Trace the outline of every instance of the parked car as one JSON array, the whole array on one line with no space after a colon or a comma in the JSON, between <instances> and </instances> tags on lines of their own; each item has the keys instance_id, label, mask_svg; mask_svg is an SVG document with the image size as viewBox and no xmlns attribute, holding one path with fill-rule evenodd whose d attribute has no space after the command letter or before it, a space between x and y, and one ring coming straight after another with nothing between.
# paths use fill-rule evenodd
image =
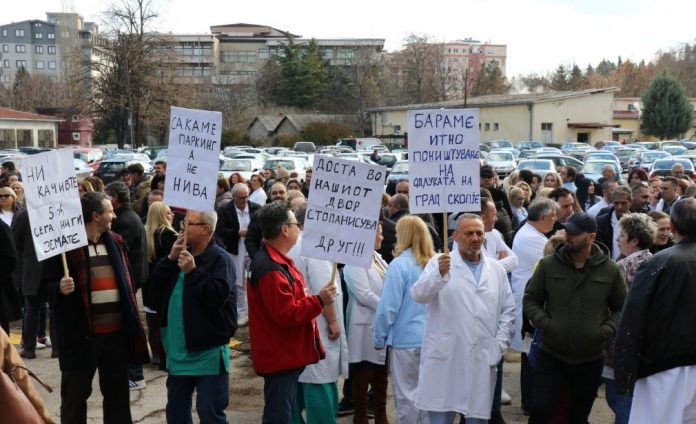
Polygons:
<instances>
[{"instance_id":1,"label":"parked car","mask_svg":"<svg viewBox=\"0 0 696 424\"><path fill-rule=\"evenodd\" d=\"M664 146L664 144L661 148L661 150L669 153L674 156L680 155L684 154L687 150L688 149L683 146L679 145L678 146L674 145L670 145Z\"/></svg>"},{"instance_id":2,"label":"parked car","mask_svg":"<svg viewBox=\"0 0 696 424\"><path fill-rule=\"evenodd\" d=\"M570 155L576 157L575 155L571 155L571 152L576 151L584 151L592 149L592 147L586 143L569 142L571 143L566 143L562 145L560 149L564 155Z\"/></svg>"},{"instance_id":3,"label":"parked car","mask_svg":"<svg viewBox=\"0 0 696 424\"><path fill-rule=\"evenodd\" d=\"M520 141L517 146L517 149L521 151L542 148L547 146L543 143L544 142L532 140L528 141L527 140L523 141Z\"/></svg>"},{"instance_id":4,"label":"parked car","mask_svg":"<svg viewBox=\"0 0 696 424\"><path fill-rule=\"evenodd\" d=\"M514 148L514 147L513 143L509 140L502 139L504 140L492 140L486 141L482 144L489 146L491 150L496 149L510 149Z\"/></svg>"},{"instance_id":5,"label":"parked car","mask_svg":"<svg viewBox=\"0 0 696 424\"><path fill-rule=\"evenodd\" d=\"M317 149L316 148L315 144L313 142L305 141L300 141L295 143L292 150L298 152L315 153Z\"/></svg>"},{"instance_id":6,"label":"parked car","mask_svg":"<svg viewBox=\"0 0 696 424\"><path fill-rule=\"evenodd\" d=\"M632 156L638 149L622 147L624 148L615 149L614 154L619 160L621 167L624 172L628 170L629 161Z\"/></svg>"},{"instance_id":7,"label":"parked car","mask_svg":"<svg viewBox=\"0 0 696 424\"><path fill-rule=\"evenodd\" d=\"M393 196L396 192L396 184L401 180L409 178L409 160L403 160L395 163L391 170L391 171L387 178L386 193Z\"/></svg>"},{"instance_id":8,"label":"parked car","mask_svg":"<svg viewBox=\"0 0 696 424\"><path fill-rule=\"evenodd\" d=\"M309 166L309 163L304 159L299 157L295 157L287 156L289 157L275 158L268 159L263 166L263 170L270 168L274 170L281 166L288 170L290 174L290 178L295 178L304 183L306 176L306 170Z\"/></svg>"},{"instance_id":9,"label":"parked car","mask_svg":"<svg viewBox=\"0 0 696 424\"><path fill-rule=\"evenodd\" d=\"M251 159L243 159L236 158L225 160L219 165L219 174L225 177L228 180L232 173L238 172L247 181L252 175L261 171L263 169Z\"/></svg>"},{"instance_id":10,"label":"parked car","mask_svg":"<svg viewBox=\"0 0 696 424\"><path fill-rule=\"evenodd\" d=\"M337 141L337 146L342 146L349 147L353 149L353 151L367 151L371 152L374 147L383 145L378 138L370 137L368 138L342 138Z\"/></svg>"},{"instance_id":11,"label":"parked car","mask_svg":"<svg viewBox=\"0 0 696 424\"><path fill-rule=\"evenodd\" d=\"M516 162L513 153L507 150L492 150L485 159L485 163L492 166L501 177L505 177L514 171L516 166Z\"/></svg>"},{"instance_id":12,"label":"parked car","mask_svg":"<svg viewBox=\"0 0 696 424\"><path fill-rule=\"evenodd\" d=\"M591 150L593 151L588 151L583 159L583 163L592 160L611 160L616 162L620 167L620 162L617 156L611 152L602 150Z\"/></svg>"},{"instance_id":13,"label":"parked car","mask_svg":"<svg viewBox=\"0 0 696 424\"><path fill-rule=\"evenodd\" d=\"M686 157L672 157L655 160L652 165L649 171L649 178L667 176L671 175L672 166L677 163L684 165L685 175L686 175L692 178L696 178L696 172L694 166L694 164L690 158Z\"/></svg>"},{"instance_id":14,"label":"parked car","mask_svg":"<svg viewBox=\"0 0 696 424\"><path fill-rule=\"evenodd\" d=\"M92 175L94 170L87 162L78 158L74 158L73 160L77 181L81 181L88 177Z\"/></svg>"},{"instance_id":15,"label":"parked car","mask_svg":"<svg viewBox=\"0 0 696 424\"><path fill-rule=\"evenodd\" d=\"M553 161L557 169L562 166L568 166L573 167L577 172L581 169L584 163L570 156L562 155L541 154L534 157L537 159L548 159Z\"/></svg>"},{"instance_id":16,"label":"parked car","mask_svg":"<svg viewBox=\"0 0 696 424\"><path fill-rule=\"evenodd\" d=\"M401 159L400 155L389 153L381 153L379 156L379 161L378 159L377 164L384 166L388 169L391 169L396 162Z\"/></svg>"},{"instance_id":17,"label":"parked car","mask_svg":"<svg viewBox=\"0 0 696 424\"><path fill-rule=\"evenodd\" d=\"M98 168L94 171L93 175L98 177L106 184L107 184L118 179L122 170L132 164L139 163L144 166L145 174L149 174L152 172L152 168L148 161L141 158L143 157L147 159L147 155L140 155L141 159L135 159L131 157L119 157L112 159L108 159L104 160L100 163Z\"/></svg>"},{"instance_id":18,"label":"parked car","mask_svg":"<svg viewBox=\"0 0 696 424\"><path fill-rule=\"evenodd\" d=\"M538 155L544 153L563 155L564 154L560 149L551 147L542 147L544 148L540 148L536 149L536 154Z\"/></svg>"},{"instance_id":19,"label":"parked car","mask_svg":"<svg viewBox=\"0 0 696 424\"><path fill-rule=\"evenodd\" d=\"M527 169L534 173L542 176L547 173L553 171L555 172L556 168L554 162L549 159L531 159L521 160L518 164L516 170L520 170Z\"/></svg>"},{"instance_id":20,"label":"parked car","mask_svg":"<svg viewBox=\"0 0 696 424\"><path fill-rule=\"evenodd\" d=\"M659 146L659 142L641 141L632 144L638 145L643 147L647 150L656 150Z\"/></svg>"},{"instance_id":21,"label":"parked car","mask_svg":"<svg viewBox=\"0 0 696 424\"><path fill-rule=\"evenodd\" d=\"M692 138L688 139L683 139L678 141L683 145L681 146L683 146L689 150L691 150L696 149L696 139Z\"/></svg>"},{"instance_id":22,"label":"parked car","mask_svg":"<svg viewBox=\"0 0 696 424\"><path fill-rule=\"evenodd\" d=\"M160 150L166 149L169 147L165 145L166 146L155 146L145 147L140 150L140 153L146 154L150 159L150 160L154 160L157 156Z\"/></svg>"},{"instance_id":23,"label":"parked car","mask_svg":"<svg viewBox=\"0 0 696 424\"><path fill-rule=\"evenodd\" d=\"M668 152L657 150L647 150L645 151L639 151L635 152L629 160L628 170L629 172L635 169L640 168L644 169L647 172L650 168L653 162L658 159L666 158L671 156Z\"/></svg>"},{"instance_id":24,"label":"parked car","mask_svg":"<svg viewBox=\"0 0 696 424\"><path fill-rule=\"evenodd\" d=\"M79 159L84 161L95 171L104 157L104 154L101 149L95 148L77 148L73 150L73 154L74 158Z\"/></svg>"},{"instance_id":25,"label":"parked car","mask_svg":"<svg viewBox=\"0 0 696 424\"><path fill-rule=\"evenodd\" d=\"M585 177L592 180L596 182L602 177L602 170L604 166L609 165L613 167L615 172L617 176L621 176L621 172L620 165L616 161L612 160L596 160L592 159L587 161L586 161L580 171Z\"/></svg>"}]
</instances>

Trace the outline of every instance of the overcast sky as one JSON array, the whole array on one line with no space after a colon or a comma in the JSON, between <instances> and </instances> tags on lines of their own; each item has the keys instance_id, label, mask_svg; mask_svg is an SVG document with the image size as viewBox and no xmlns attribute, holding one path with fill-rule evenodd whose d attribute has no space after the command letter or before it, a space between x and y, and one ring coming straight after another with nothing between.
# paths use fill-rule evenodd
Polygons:
<instances>
[{"instance_id":1,"label":"overcast sky","mask_svg":"<svg viewBox=\"0 0 696 424\"><path fill-rule=\"evenodd\" d=\"M339 2L297 0L293 1L153 0L160 14L155 31L180 33L209 33L211 25L242 23L267 25L309 38L384 38L387 51L400 50L403 39L411 33L428 35L439 41L451 41L468 37L497 44L506 44L508 49L507 77L534 72L545 74L559 66L576 63L583 69L590 63L595 65L604 58L614 61L618 58L651 61L658 50L668 50L686 42L693 43L696 39L693 21L696 4L693 0L479 0L431 0L423 2L411 2L380 0L346 0ZM101 14L111 2L100 0L3 0L0 24L31 19L45 19L45 12L71 11L79 13L88 21L101 22Z\"/></svg>"}]
</instances>

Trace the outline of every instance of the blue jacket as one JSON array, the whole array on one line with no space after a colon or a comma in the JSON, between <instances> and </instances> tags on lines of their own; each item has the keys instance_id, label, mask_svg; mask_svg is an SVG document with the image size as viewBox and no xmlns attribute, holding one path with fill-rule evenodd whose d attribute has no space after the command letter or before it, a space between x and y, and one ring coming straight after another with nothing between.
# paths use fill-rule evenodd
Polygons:
<instances>
[{"instance_id":1,"label":"blue jacket","mask_svg":"<svg viewBox=\"0 0 696 424\"><path fill-rule=\"evenodd\" d=\"M185 276L183 292L183 318L186 347L190 351L199 351L229 343L237 328L235 269L230 255L212 240L201 254L195 257L195 268ZM167 321L169 302L180 272L177 262L169 260L165 255L154 268L149 280L155 285L159 285L164 293L162 305L158 311L162 328L167 327Z\"/></svg>"},{"instance_id":2,"label":"blue jacket","mask_svg":"<svg viewBox=\"0 0 696 424\"><path fill-rule=\"evenodd\" d=\"M410 248L403 252L390 263L386 274L382 293L375 317L373 345L377 348L382 348L389 345L395 348L414 348L421 347L423 338L426 312L426 305L415 302L410 295L410 289L420 276L423 271L423 267L417 264Z\"/></svg>"}]
</instances>

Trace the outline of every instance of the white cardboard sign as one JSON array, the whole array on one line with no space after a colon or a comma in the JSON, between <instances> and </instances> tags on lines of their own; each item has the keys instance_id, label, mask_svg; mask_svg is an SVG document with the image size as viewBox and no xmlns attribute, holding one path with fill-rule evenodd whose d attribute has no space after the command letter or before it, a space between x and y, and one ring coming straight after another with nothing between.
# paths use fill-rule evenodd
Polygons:
<instances>
[{"instance_id":1,"label":"white cardboard sign","mask_svg":"<svg viewBox=\"0 0 696 424\"><path fill-rule=\"evenodd\" d=\"M480 211L480 152L478 147L480 140L479 109L440 109L438 110L413 110L408 112L409 158L409 208L411 213L423 213Z\"/></svg>"},{"instance_id":2,"label":"white cardboard sign","mask_svg":"<svg viewBox=\"0 0 696 424\"><path fill-rule=\"evenodd\" d=\"M170 206L206 212L213 212L216 195L216 184L219 166L219 156L221 148L222 117L221 112L188 109L176 107L171 107L167 168L167 177L165 181L164 202Z\"/></svg>"},{"instance_id":3,"label":"white cardboard sign","mask_svg":"<svg viewBox=\"0 0 696 424\"><path fill-rule=\"evenodd\" d=\"M371 267L372 255L386 176L386 167L341 159L323 155L315 155L313 171L301 245L301 255L321 259L367 268Z\"/></svg>"},{"instance_id":4,"label":"white cardboard sign","mask_svg":"<svg viewBox=\"0 0 696 424\"><path fill-rule=\"evenodd\" d=\"M40 261L88 244L75 172L72 151L68 149L59 149L22 158L22 168L23 182L32 236L37 257Z\"/></svg>"}]
</instances>

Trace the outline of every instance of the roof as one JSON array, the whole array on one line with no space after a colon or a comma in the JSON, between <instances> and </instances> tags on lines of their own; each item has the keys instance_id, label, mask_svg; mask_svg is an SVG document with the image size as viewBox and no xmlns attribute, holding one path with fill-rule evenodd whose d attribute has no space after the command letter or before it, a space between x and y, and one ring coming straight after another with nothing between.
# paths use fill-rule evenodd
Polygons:
<instances>
[{"instance_id":1,"label":"roof","mask_svg":"<svg viewBox=\"0 0 696 424\"><path fill-rule=\"evenodd\" d=\"M614 86L607 88L600 88L575 91L553 91L541 93L519 94L489 95L470 98L465 105L470 108L481 107L504 106L530 104L562 100L587 96L595 94L610 93L620 90ZM463 99L449 101L429 103L404 105L368 109L369 112L395 111L423 109L438 109L442 108L449 109L465 107Z\"/></svg>"},{"instance_id":2,"label":"roof","mask_svg":"<svg viewBox=\"0 0 696 424\"><path fill-rule=\"evenodd\" d=\"M271 132L275 131L278 125L284 117L284 115L264 115L258 116L253 120L249 126L250 129L257 121L263 126L266 131Z\"/></svg>"},{"instance_id":3,"label":"roof","mask_svg":"<svg viewBox=\"0 0 696 424\"><path fill-rule=\"evenodd\" d=\"M9 120L32 121L46 121L59 122L64 119L50 116L43 115L27 112L20 111L12 109L0 107L0 120Z\"/></svg>"},{"instance_id":4,"label":"roof","mask_svg":"<svg viewBox=\"0 0 696 424\"><path fill-rule=\"evenodd\" d=\"M613 118L616 119L639 119L640 117L640 112L638 111L618 110L614 110L613 113Z\"/></svg>"},{"instance_id":5,"label":"roof","mask_svg":"<svg viewBox=\"0 0 696 424\"><path fill-rule=\"evenodd\" d=\"M349 118L347 115L301 114L288 114L278 123L277 128L287 119L298 131L302 131L307 124L318 122L327 123L325 122L345 121Z\"/></svg>"},{"instance_id":6,"label":"roof","mask_svg":"<svg viewBox=\"0 0 696 424\"><path fill-rule=\"evenodd\" d=\"M264 38L269 37L288 37L295 38L300 36L270 26L253 24L239 23L232 24L210 26L211 34L223 34L235 37L260 37Z\"/></svg>"}]
</instances>

